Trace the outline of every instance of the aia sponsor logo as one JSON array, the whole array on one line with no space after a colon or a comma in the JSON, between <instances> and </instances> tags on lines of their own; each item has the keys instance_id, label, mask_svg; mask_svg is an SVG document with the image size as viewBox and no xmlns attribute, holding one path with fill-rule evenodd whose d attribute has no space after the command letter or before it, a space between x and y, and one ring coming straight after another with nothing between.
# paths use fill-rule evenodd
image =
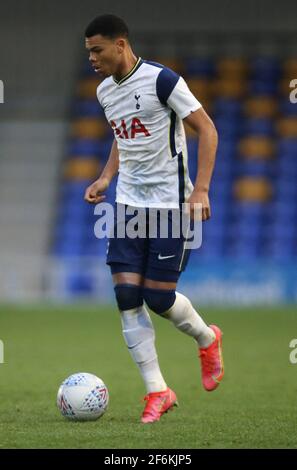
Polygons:
<instances>
[{"instance_id":1,"label":"aia sponsor logo","mask_svg":"<svg viewBox=\"0 0 297 470\"><path fill-rule=\"evenodd\" d=\"M114 131L116 137L126 139L134 139L136 136L141 134L147 137L151 135L145 126L138 117L133 117L130 123L126 123L123 118L120 123L117 123L113 120L109 122Z\"/></svg>"}]
</instances>

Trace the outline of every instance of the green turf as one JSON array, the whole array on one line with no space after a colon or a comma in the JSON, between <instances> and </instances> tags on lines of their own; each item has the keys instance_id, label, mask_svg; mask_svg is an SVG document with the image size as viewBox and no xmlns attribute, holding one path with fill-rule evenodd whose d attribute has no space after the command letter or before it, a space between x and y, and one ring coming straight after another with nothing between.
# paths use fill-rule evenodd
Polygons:
<instances>
[{"instance_id":1,"label":"green turf","mask_svg":"<svg viewBox=\"0 0 297 470\"><path fill-rule=\"evenodd\" d=\"M289 363L289 341L297 336L297 313L291 308L223 310L204 308L204 316L208 322L216 322L222 327L226 373L223 384L214 393L207 393L202 388L194 341L179 332L166 320L153 317L157 333L157 344L161 366L167 382L177 392L180 407L162 418L159 423L145 426L139 423L144 392L141 380L122 339L118 314L115 309L81 305L74 307L23 307L1 306L0 311L0 338L5 342L5 363L0 365L0 447L5 448L248 448L297 448L297 366ZM66 421L59 413L55 406L56 393L60 382L70 374L79 371L93 372L105 380L110 392L110 406L104 417L94 423L75 423Z\"/></svg>"}]
</instances>

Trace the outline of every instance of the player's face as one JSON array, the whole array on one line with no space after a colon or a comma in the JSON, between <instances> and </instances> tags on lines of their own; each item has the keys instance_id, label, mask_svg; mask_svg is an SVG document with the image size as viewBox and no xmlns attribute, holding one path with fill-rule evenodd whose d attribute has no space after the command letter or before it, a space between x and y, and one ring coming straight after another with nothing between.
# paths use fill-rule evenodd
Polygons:
<instances>
[{"instance_id":1,"label":"player's face","mask_svg":"<svg viewBox=\"0 0 297 470\"><path fill-rule=\"evenodd\" d=\"M99 35L94 36L85 40L86 47L89 52L89 59L94 70L99 74L105 77L116 74L122 59L123 45L123 39L117 39L113 40Z\"/></svg>"}]
</instances>

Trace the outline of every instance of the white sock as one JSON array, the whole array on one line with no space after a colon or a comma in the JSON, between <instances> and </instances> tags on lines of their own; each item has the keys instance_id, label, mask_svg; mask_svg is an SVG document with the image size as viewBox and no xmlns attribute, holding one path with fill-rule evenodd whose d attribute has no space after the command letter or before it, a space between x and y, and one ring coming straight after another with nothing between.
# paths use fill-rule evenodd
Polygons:
<instances>
[{"instance_id":1,"label":"white sock","mask_svg":"<svg viewBox=\"0 0 297 470\"><path fill-rule=\"evenodd\" d=\"M166 390L167 386L161 373L159 366L158 359L155 347L155 335L153 325L148 312L144 305L134 309L123 311L121 311L121 318L123 335L132 357L134 361L137 365L144 381L147 393L162 391Z\"/></svg>"},{"instance_id":2,"label":"white sock","mask_svg":"<svg viewBox=\"0 0 297 470\"><path fill-rule=\"evenodd\" d=\"M161 315L168 319L181 331L193 337L198 343L200 348L206 348L215 340L215 334L213 330L209 328L193 307L189 299L176 291L176 299L172 307L166 312Z\"/></svg>"}]
</instances>

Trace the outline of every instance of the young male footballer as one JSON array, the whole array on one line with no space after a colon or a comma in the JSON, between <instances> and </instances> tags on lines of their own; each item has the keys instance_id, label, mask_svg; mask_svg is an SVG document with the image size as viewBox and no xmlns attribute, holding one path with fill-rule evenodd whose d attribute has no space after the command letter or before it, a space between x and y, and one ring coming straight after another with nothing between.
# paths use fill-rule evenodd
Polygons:
<instances>
[{"instance_id":1,"label":"young male footballer","mask_svg":"<svg viewBox=\"0 0 297 470\"><path fill-rule=\"evenodd\" d=\"M108 161L99 178L86 189L85 200L96 205L105 199L104 193L112 180L117 174L116 203L126 208L165 209L179 209L185 201L189 204L191 217L195 203L202 205L202 221L210 218L209 188L214 165L218 137L213 123L200 104L190 91L184 79L172 70L159 64L145 60L135 55L130 45L128 28L123 20L113 15L105 15L94 18L85 31L85 42L91 64L96 72L104 78L97 90L97 96L115 136ZM177 282L188 261L189 251L185 245L186 237L151 238L147 234L145 238L115 237L110 239L107 260L111 270L116 298L121 317L123 335L132 357L138 367L146 388L146 405L141 418L142 423L151 423L159 420L162 415L178 403L176 395L168 386L160 370L155 345L154 329L146 306L158 315L171 321L176 328L195 339L201 364L202 382L205 389L210 392L219 386L224 374L222 351L222 332L216 325L208 326L194 308L188 298L176 291ZM188 174L186 142L183 121L196 131L199 138L199 162L196 180L193 187ZM129 223L128 214L123 223ZM116 228L119 220L115 220Z\"/></svg>"}]
</instances>

